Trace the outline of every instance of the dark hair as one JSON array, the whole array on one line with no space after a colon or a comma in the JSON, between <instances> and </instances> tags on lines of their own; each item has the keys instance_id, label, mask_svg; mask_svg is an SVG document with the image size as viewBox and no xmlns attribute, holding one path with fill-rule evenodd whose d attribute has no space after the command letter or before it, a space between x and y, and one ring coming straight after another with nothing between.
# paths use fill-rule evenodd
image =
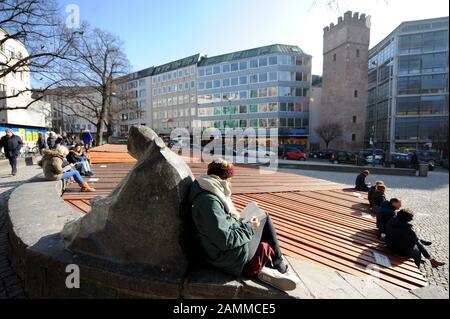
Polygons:
<instances>
[{"instance_id":1,"label":"dark hair","mask_svg":"<svg viewBox=\"0 0 450 319\"><path fill-rule=\"evenodd\" d=\"M404 221L408 222L412 221L413 217L414 217L414 213L411 209L405 208L406 209L401 209L397 214L398 218L399 218Z\"/></svg>"},{"instance_id":2,"label":"dark hair","mask_svg":"<svg viewBox=\"0 0 450 319\"><path fill-rule=\"evenodd\" d=\"M389 199L391 200L389 201L391 205L395 203L397 203L401 202L400 199L396 198L391 198L393 199Z\"/></svg>"},{"instance_id":3,"label":"dark hair","mask_svg":"<svg viewBox=\"0 0 450 319\"><path fill-rule=\"evenodd\" d=\"M364 170L362 173L367 176L370 175L370 171L368 170Z\"/></svg>"},{"instance_id":4,"label":"dark hair","mask_svg":"<svg viewBox=\"0 0 450 319\"><path fill-rule=\"evenodd\" d=\"M386 188L384 185L379 185L377 186L376 187L377 192L378 191L385 192Z\"/></svg>"},{"instance_id":5,"label":"dark hair","mask_svg":"<svg viewBox=\"0 0 450 319\"><path fill-rule=\"evenodd\" d=\"M219 177L224 180L225 180L234 176L234 166L230 163L224 160L218 159L209 164L207 174L210 175L215 175Z\"/></svg>"}]
</instances>

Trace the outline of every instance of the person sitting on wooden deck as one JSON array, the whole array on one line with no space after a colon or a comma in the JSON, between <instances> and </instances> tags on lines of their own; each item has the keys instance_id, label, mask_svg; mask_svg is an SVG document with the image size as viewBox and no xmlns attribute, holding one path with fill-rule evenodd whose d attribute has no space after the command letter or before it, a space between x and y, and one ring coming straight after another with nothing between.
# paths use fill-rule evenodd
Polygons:
<instances>
[{"instance_id":1,"label":"person sitting on wooden deck","mask_svg":"<svg viewBox=\"0 0 450 319\"><path fill-rule=\"evenodd\" d=\"M238 276L242 275L250 277L257 277L262 281L284 291L294 290L298 282L298 278L288 271L288 265L284 262L272 221L268 215L263 220L253 216L249 222L241 222L239 214L233 204L231 198L230 181L234 174L234 168L232 164L220 159L209 164L207 174L199 176L191 187L189 198L193 222L199 243L203 249L205 261L227 273ZM269 264L272 268L264 267Z\"/></svg>"},{"instance_id":2,"label":"person sitting on wooden deck","mask_svg":"<svg viewBox=\"0 0 450 319\"><path fill-rule=\"evenodd\" d=\"M386 225L389 220L396 215L396 211L400 209L402 205L401 201L397 198L393 198L389 200L391 201L384 201L380 206L376 212L376 224L379 231L380 238L383 239L385 238L385 231Z\"/></svg>"},{"instance_id":3,"label":"person sitting on wooden deck","mask_svg":"<svg viewBox=\"0 0 450 319\"><path fill-rule=\"evenodd\" d=\"M366 192L368 192L370 184L366 183L365 179L371 173L367 170L364 170L362 173L357 176L355 183L355 189L359 191Z\"/></svg>"},{"instance_id":4,"label":"person sitting on wooden deck","mask_svg":"<svg viewBox=\"0 0 450 319\"><path fill-rule=\"evenodd\" d=\"M85 156L82 150L82 145L81 143L77 143L74 147L70 149L69 153L66 158L67 158L67 161L71 164L75 164L75 168L79 171L81 175L91 177L94 175L91 170L88 158Z\"/></svg>"},{"instance_id":5,"label":"person sitting on wooden deck","mask_svg":"<svg viewBox=\"0 0 450 319\"><path fill-rule=\"evenodd\" d=\"M422 256L429 260L433 269L446 264L435 259L434 259L424 246L429 246L433 243L424 240L420 240L413 229L413 225L409 223L413 220L414 214L410 209L402 209L397 214L397 215L389 220L386 225L386 237L385 241L388 248L393 252L406 257L412 258L417 266L419 268L422 261Z\"/></svg>"},{"instance_id":6,"label":"person sitting on wooden deck","mask_svg":"<svg viewBox=\"0 0 450 319\"><path fill-rule=\"evenodd\" d=\"M384 184L382 185L378 185L375 190L375 191L372 196L372 207L374 214L378 210L382 203L386 201L386 197L385 194L386 190L386 186Z\"/></svg>"},{"instance_id":7,"label":"person sitting on wooden deck","mask_svg":"<svg viewBox=\"0 0 450 319\"><path fill-rule=\"evenodd\" d=\"M373 194L375 193L376 189L379 185L381 185L385 186L384 182L382 181L376 181L375 184L370 187L368 191L368 199L370 208L374 207L373 206Z\"/></svg>"},{"instance_id":8,"label":"person sitting on wooden deck","mask_svg":"<svg viewBox=\"0 0 450 319\"><path fill-rule=\"evenodd\" d=\"M74 168L76 164L70 164L64 167L65 157L69 154L69 150L65 147L60 145L54 150L45 150L43 157L39 164L43 169L44 175L46 179L50 181L65 180L73 177L80 187L82 192L93 192L96 190L88 185L83 179L78 171Z\"/></svg>"}]
</instances>

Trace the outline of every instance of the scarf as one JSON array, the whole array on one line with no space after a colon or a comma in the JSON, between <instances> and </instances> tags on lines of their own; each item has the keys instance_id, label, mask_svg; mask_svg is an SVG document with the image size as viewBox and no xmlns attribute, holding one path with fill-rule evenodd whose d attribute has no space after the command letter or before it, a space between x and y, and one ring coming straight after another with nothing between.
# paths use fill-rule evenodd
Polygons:
<instances>
[{"instance_id":1,"label":"scarf","mask_svg":"<svg viewBox=\"0 0 450 319\"><path fill-rule=\"evenodd\" d=\"M228 181L223 180L219 177L215 175L209 175L203 174L196 179L199 184L201 188L217 196L221 202L224 206L227 213L238 221L240 216L235 207L231 199L231 190Z\"/></svg>"}]
</instances>

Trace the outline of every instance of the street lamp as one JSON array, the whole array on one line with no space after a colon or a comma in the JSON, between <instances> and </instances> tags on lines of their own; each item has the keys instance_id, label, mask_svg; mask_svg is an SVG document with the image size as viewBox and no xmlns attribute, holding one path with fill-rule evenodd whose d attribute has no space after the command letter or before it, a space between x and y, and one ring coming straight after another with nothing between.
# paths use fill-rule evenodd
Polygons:
<instances>
[{"instance_id":1,"label":"street lamp","mask_svg":"<svg viewBox=\"0 0 450 319\"><path fill-rule=\"evenodd\" d=\"M374 119L374 123L372 126L371 141L370 141L372 145L372 166L375 167L375 140L376 128L376 124L378 119ZM379 107L378 106L379 88L379 72L378 61L372 61L371 64L372 65L376 67L376 91L375 104L375 108Z\"/></svg>"}]
</instances>

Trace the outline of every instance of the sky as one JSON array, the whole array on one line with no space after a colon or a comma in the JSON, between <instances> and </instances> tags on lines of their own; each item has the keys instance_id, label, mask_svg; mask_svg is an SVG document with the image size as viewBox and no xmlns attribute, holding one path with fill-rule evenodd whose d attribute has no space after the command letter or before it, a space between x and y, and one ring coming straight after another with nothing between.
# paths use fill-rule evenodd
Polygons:
<instances>
[{"instance_id":1,"label":"sky","mask_svg":"<svg viewBox=\"0 0 450 319\"><path fill-rule=\"evenodd\" d=\"M377 44L398 26L400 22L446 16L450 15L448 0L339 0L339 6L330 8L323 4L325 0L162 0L60 0L63 9L70 4L75 4L79 7L81 20L89 22L93 26L105 29L119 36L125 43L126 52L134 71L163 64L198 53L206 54L212 56L278 43L298 46L308 54L313 56L313 74L322 74L323 28L332 22L336 24L338 17L348 10L363 13L371 16L371 47Z\"/></svg>"}]
</instances>

